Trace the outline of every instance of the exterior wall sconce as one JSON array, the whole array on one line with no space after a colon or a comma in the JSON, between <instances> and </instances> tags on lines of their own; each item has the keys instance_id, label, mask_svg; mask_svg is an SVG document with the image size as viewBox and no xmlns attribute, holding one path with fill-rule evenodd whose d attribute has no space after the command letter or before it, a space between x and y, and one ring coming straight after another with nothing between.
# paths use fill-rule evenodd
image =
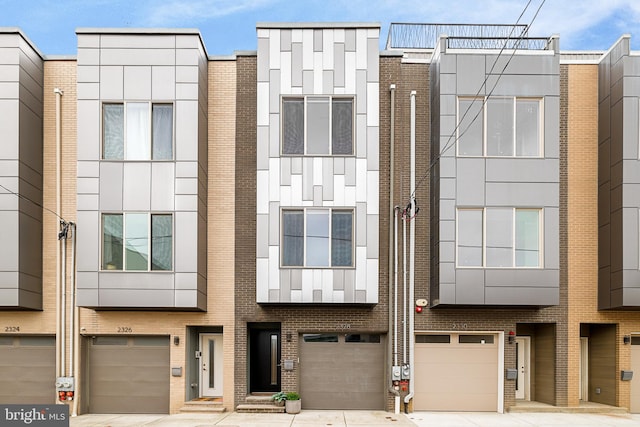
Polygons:
<instances>
[{"instance_id":1,"label":"exterior wall sconce","mask_svg":"<svg viewBox=\"0 0 640 427\"><path fill-rule=\"evenodd\" d=\"M623 336L623 343L626 344L630 344L631 342L631 336L627 335Z\"/></svg>"},{"instance_id":2,"label":"exterior wall sconce","mask_svg":"<svg viewBox=\"0 0 640 427\"><path fill-rule=\"evenodd\" d=\"M515 332L513 331L509 331L508 336L508 342L509 344L513 344L515 341Z\"/></svg>"},{"instance_id":3,"label":"exterior wall sconce","mask_svg":"<svg viewBox=\"0 0 640 427\"><path fill-rule=\"evenodd\" d=\"M175 346L179 345L180 341L180 340L179 336L174 336L173 338L173 342Z\"/></svg>"}]
</instances>

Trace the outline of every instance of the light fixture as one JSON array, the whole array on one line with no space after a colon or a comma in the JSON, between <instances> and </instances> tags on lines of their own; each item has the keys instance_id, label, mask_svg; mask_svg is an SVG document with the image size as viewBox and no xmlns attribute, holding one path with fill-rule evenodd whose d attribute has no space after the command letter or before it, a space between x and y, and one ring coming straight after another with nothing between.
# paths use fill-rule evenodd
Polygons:
<instances>
[{"instance_id":1,"label":"light fixture","mask_svg":"<svg viewBox=\"0 0 640 427\"><path fill-rule=\"evenodd\" d=\"M626 344L630 344L631 342L631 336L627 335L623 336L623 343Z\"/></svg>"},{"instance_id":2,"label":"light fixture","mask_svg":"<svg viewBox=\"0 0 640 427\"><path fill-rule=\"evenodd\" d=\"M180 340L179 336L174 336L173 338L173 342L175 346L179 345L180 341Z\"/></svg>"}]
</instances>

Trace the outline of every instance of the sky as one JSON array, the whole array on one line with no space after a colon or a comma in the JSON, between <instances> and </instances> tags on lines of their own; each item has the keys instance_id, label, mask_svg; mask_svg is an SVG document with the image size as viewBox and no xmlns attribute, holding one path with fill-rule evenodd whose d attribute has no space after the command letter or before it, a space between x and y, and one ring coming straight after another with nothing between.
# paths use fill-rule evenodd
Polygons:
<instances>
[{"instance_id":1,"label":"sky","mask_svg":"<svg viewBox=\"0 0 640 427\"><path fill-rule=\"evenodd\" d=\"M194 28L200 30L208 55L228 55L237 50L256 50L256 22L375 22L381 25L381 49L385 46L390 22L411 23L502 24L530 24L529 37L547 37L558 33L562 50L607 50L624 34L630 34L632 50L640 49L640 36L635 40L636 33L640 30L640 0L635 0L0 0L0 27L19 27L44 55L76 55L76 28Z\"/></svg>"}]
</instances>

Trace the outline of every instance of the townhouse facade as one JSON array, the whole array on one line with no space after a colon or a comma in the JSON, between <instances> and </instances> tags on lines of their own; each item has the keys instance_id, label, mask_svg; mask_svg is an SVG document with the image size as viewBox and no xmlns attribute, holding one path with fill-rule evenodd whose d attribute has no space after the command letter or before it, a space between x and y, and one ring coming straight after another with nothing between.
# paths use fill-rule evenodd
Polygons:
<instances>
[{"instance_id":1,"label":"townhouse facade","mask_svg":"<svg viewBox=\"0 0 640 427\"><path fill-rule=\"evenodd\" d=\"M530 38L524 26L392 24L385 49L380 49L381 27L373 23L258 23L255 50L222 57L209 54L197 29L79 29L77 56L46 56L17 28L0 29L0 121L4 136L0 151L0 214L7 225L0 230L2 258L0 265L0 403L69 403L75 413L172 413L191 410L255 410L278 391L299 391L303 409L509 411L530 401L574 409L591 402L640 411L640 331L636 278L639 269L638 126L637 59L625 35L608 52L562 52L559 37Z\"/></svg>"}]
</instances>

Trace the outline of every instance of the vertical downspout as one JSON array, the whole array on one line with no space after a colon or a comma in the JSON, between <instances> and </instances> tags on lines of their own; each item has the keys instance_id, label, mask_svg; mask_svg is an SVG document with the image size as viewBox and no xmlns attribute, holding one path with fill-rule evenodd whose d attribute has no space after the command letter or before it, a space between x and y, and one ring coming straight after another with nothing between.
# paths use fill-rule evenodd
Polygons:
<instances>
[{"instance_id":1,"label":"vertical downspout","mask_svg":"<svg viewBox=\"0 0 640 427\"><path fill-rule=\"evenodd\" d=\"M407 365L407 337L408 331L407 312L408 308L407 293L407 241L406 237L407 233L406 227L407 223L407 218L408 212L405 210L403 214L403 285L403 356L402 365Z\"/></svg>"},{"instance_id":2,"label":"vertical downspout","mask_svg":"<svg viewBox=\"0 0 640 427\"><path fill-rule=\"evenodd\" d=\"M61 319L60 338L62 350L61 353L61 377L67 377L66 366L65 368L66 360L66 267L67 259L66 255L67 251L67 246L66 242L67 238L66 235L62 237L61 272L61 298L60 303ZM61 223L61 226L66 226Z\"/></svg>"},{"instance_id":3,"label":"vertical downspout","mask_svg":"<svg viewBox=\"0 0 640 427\"><path fill-rule=\"evenodd\" d=\"M397 365L397 299L397 284L394 280L393 259L392 255L396 252L395 247L393 244L394 231L393 227L394 223L394 168L395 156L394 152L395 128L395 84L391 84L389 88L390 92L390 156L389 189L389 214L388 247L388 276L389 298L393 295L392 290L395 289L394 303L395 307L393 320L389 312L389 332L393 334L393 338L389 340L389 349L393 356L393 361L392 368ZM390 385L389 390L394 396L394 413L399 415L400 409L400 396L399 391L394 388L393 382L390 378Z\"/></svg>"},{"instance_id":4,"label":"vertical downspout","mask_svg":"<svg viewBox=\"0 0 640 427\"><path fill-rule=\"evenodd\" d=\"M70 289L71 293L70 298L70 326L69 330L70 336L70 375L75 378L74 385L74 399L72 405L71 417L77 416L79 393L79 381L78 377L79 369L79 339L75 339L79 336L79 309L76 305L76 239L76 224L71 222L70 226L72 235L71 248L71 264Z\"/></svg>"},{"instance_id":5,"label":"vertical downspout","mask_svg":"<svg viewBox=\"0 0 640 427\"><path fill-rule=\"evenodd\" d=\"M415 194L415 163L416 155L415 151L416 139L416 91L412 91L410 97L411 101L410 146L410 179L411 209L409 214L412 219L410 223L410 256L409 299L409 342L409 362L410 370L409 393L404 397L405 405L410 402L414 394L414 330L415 312L413 308L415 289L415 223L416 217Z\"/></svg>"},{"instance_id":6,"label":"vertical downspout","mask_svg":"<svg viewBox=\"0 0 640 427\"><path fill-rule=\"evenodd\" d=\"M54 93L56 98L55 105L56 146L56 174L55 178L56 186L56 204L55 213L60 216L61 210L61 102L62 90L58 88L54 88ZM63 346L60 338L62 325L61 320L61 313L59 301L61 301L60 276L60 260L61 244L58 238L56 241L56 276L55 280L56 284L56 371L56 377L62 376L62 367L61 362L62 358Z\"/></svg>"}]
</instances>

